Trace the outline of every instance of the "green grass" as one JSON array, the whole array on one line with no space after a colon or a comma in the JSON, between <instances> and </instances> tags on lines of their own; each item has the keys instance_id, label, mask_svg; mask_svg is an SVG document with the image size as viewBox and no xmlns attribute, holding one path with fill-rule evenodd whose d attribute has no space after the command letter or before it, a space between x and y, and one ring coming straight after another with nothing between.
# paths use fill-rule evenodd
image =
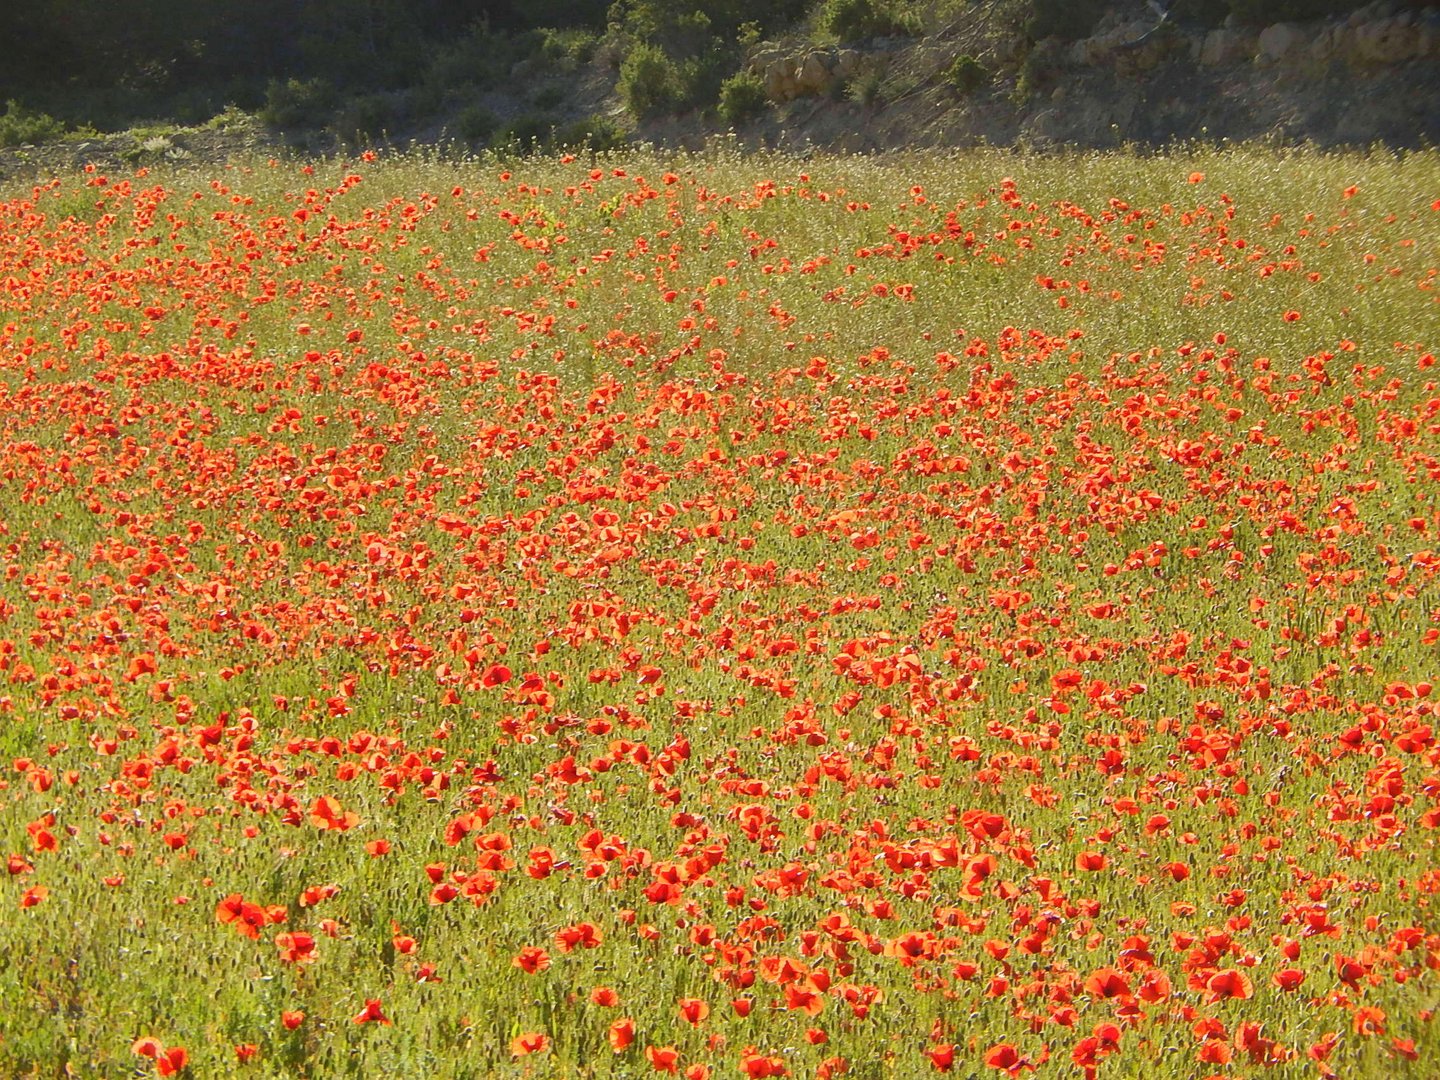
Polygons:
<instances>
[{"instance_id":1,"label":"green grass","mask_svg":"<svg viewBox=\"0 0 1440 1080\"><path fill-rule=\"evenodd\" d=\"M1046 1076L1080 1075L1071 1050L1103 1022L1123 1030L1099 1076L1316 1075L1308 1050L1332 1031L1337 1075L1424 1077L1435 1047L1434 788L1433 698L1402 697L1436 673L1436 335L1437 157L1181 147L1160 155L975 153L887 158L741 156L722 143L705 154L333 161L62 177L5 203L0 329L0 784L0 854L19 861L0 881L0 1073L125 1076L154 1069L131 1050L142 1034L186 1048L193 1076L643 1076L648 1045L730 1076L751 1049L806 1077L845 1059L852 1078L929 1075L928 1048L956 1043L955 1075L1000 1075L982 1056L1009 1041ZM1140 934L1173 988L1161 1001L1105 1001L1082 988L1092 971L1132 963ZM785 959L831 977L818 1017L788 1007L773 968ZM429 866L475 874L483 861L498 884L490 897L432 905ZM683 866L713 844L720 859L668 903L646 897L661 862ZM232 893L285 914L252 939L216 919L216 903ZM952 839L963 860L994 855L990 875L904 862ZM1204 979L1234 967L1254 979L1253 998L1211 1001ZM590 830L623 839L602 877L584 876ZM313 933L318 960L301 968L280 958L278 932ZM347 832L317 829L309 815L322 795L359 817ZM1244 1023L1285 1048L1262 1068L1235 1041ZM1301 990L1277 990L1284 938L1300 941ZM563 954L553 935L586 921L602 943ZM895 952L905 934L928 935L935 956L908 966ZM972 839L967 810L1003 814L1003 835ZM798 862L810 875L799 892L776 892L778 870ZM538 846L568 865L541 879L525 872ZM545 1032L546 1054L514 1058L512 1038ZM636 1043L612 1053L606 1030L633 1017ZM846 946L818 928L842 913L859 935ZM538 944L553 964L526 975L512 961ZM1371 972L1345 984L1337 957L1363 957ZM676 1012L692 996L712 1009L697 1027ZM351 1021L374 998L394 1026ZM1384 1034L1367 1034L1362 1006L1384 1010ZM453 821L479 811L472 834L446 841ZM488 688L481 676L503 662L515 678ZM595 986L617 989L618 1008L591 1003ZM531 670L550 697L521 700ZM907 650L919 669L887 682Z\"/></svg>"}]
</instances>

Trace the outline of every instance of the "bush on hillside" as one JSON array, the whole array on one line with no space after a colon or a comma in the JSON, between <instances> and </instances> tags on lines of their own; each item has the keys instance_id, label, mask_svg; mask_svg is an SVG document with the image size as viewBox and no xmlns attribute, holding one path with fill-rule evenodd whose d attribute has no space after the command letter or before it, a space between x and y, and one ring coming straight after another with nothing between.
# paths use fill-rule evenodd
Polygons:
<instances>
[{"instance_id":1,"label":"bush on hillside","mask_svg":"<svg viewBox=\"0 0 1440 1080\"><path fill-rule=\"evenodd\" d=\"M973 93L991 82L991 75L987 68L973 56L966 54L956 58L946 71L945 78L949 85L963 94Z\"/></svg>"},{"instance_id":2,"label":"bush on hillside","mask_svg":"<svg viewBox=\"0 0 1440 1080\"><path fill-rule=\"evenodd\" d=\"M1025 23L1025 30L1031 39L1038 41L1050 37L1072 40L1086 37L1104 14L1108 5L1105 0L1030 0L1030 14Z\"/></svg>"},{"instance_id":3,"label":"bush on hillside","mask_svg":"<svg viewBox=\"0 0 1440 1080\"><path fill-rule=\"evenodd\" d=\"M763 112L768 104L763 81L759 75L740 71L722 82L719 93L718 112L723 121L733 126L742 124Z\"/></svg>"},{"instance_id":4,"label":"bush on hillside","mask_svg":"<svg viewBox=\"0 0 1440 1080\"><path fill-rule=\"evenodd\" d=\"M267 124L282 130L321 127L326 123L338 100L338 96L333 86L325 80L317 78L306 80L293 78L286 80L271 80L267 87L265 102L260 111L260 118Z\"/></svg>"},{"instance_id":5,"label":"bush on hillside","mask_svg":"<svg viewBox=\"0 0 1440 1080\"><path fill-rule=\"evenodd\" d=\"M818 14L816 25L824 33L844 42L860 41L876 37L912 35L918 30L914 21L895 9L894 5L883 0L825 0Z\"/></svg>"},{"instance_id":6,"label":"bush on hillside","mask_svg":"<svg viewBox=\"0 0 1440 1080\"><path fill-rule=\"evenodd\" d=\"M618 89L630 112L639 119L646 119L677 110L684 101L684 86L678 66L657 46L650 44L640 44L631 49L621 64Z\"/></svg>"},{"instance_id":7,"label":"bush on hillside","mask_svg":"<svg viewBox=\"0 0 1440 1080\"><path fill-rule=\"evenodd\" d=\"M470 105L461 110L456 116L454 122L456 132L464 139L471 142L484 142L489 140L500 126L499 118L490 110L480 105Z\"/></svg>"},{"instance_id":8,"label":"bush on hillside","mask_svg":"<svg viewBox=\"0 0 1440 1080\"><path fill-rule=\"evenodd\" d=\"M1253 25L1266 25L1284 21L1301 21L1351 13L1362 5L1354 0L1228 0L1228 8L1240 21Z\"/></svg>"},{"instance_id":9,"label":"bush on hillside","mask_svg":"<svg viewBox=\"0 0 1440 1080\"><path fill-rule=\"evenodd\" d=\"M64 134L65 125L54 117L25 108L13 100L9 100L4 114L0 114L0 147L42 143L58 139Z\"/></svg>"}]
</instances>

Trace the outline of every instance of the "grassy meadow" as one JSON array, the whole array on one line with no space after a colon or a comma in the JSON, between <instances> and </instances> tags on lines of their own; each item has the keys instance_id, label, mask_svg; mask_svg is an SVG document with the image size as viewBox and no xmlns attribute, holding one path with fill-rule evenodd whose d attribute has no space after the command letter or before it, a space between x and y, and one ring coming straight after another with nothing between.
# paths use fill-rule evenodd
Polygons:
<instances>
[{"instance_id":1,"label":"grassy meadow","mask_svg":"<svg viewBox=\"0 0 1440 1080\"><path fill-rule=\"evenodd\" d=\"M720 143L704 154L442 160L421 155L62 177L7 191L0 205L0 904L0 1074L8 1076L842 1077L1434 1077L1440 1057L1440 761L1433 683L1440 671L1440 157L1235 148L1041 156L994 151L888 158L745 156Z\"/></svg>"}]
</instances>

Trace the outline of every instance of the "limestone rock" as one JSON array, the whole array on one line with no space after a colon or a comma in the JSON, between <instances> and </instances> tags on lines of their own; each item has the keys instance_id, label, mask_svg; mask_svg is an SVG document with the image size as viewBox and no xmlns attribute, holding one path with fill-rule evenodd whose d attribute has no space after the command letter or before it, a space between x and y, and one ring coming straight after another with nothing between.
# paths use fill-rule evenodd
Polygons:
<instances>
[{"instance_id":1,"label":"limestone rock","mask_svg":"<svg viewBox=\"0 0 1440 1080\"><path fill-rule=\"evenodd\" d=\"M1199 60L1202 66L1214 67L1249 59L1255 54L1256 44L1255 36L1236 28L1220 28L1207 33L1201 48Z\"/></svg>"},{"instance_id":2,"label":"limestone rock","mask_svg":"<svg viewBox=\"0 0 1440 1080\"><path fill-rule=\"evenodd\" d=\"M1300 52L1307 44L1305 31L1298 25L1291 23L1276 23L1261 31L1257 44L1257 60L1273 63L1282 62Z\"/></svg>"},{"instance_id":3,"label":"limestone rock","mask_svg":"<svg viewBox=\"0 0 1440 1080\"><path fill-rule=\"evenodd\" d=\"M795 76L797 94L801 96L810 96L824 94L834 82L834 76L822 53L812 52L804 57Z\"/></svg>"},{"instance_id":4,"label":"limestone rock","mask_svg":"<svg viewBox=\"0 0 1440 1080\"><path fill-rule=\"evenodd\" d=\"M1389 18L1379 19L1363 24L1353 30L1352 59L1362 64L1387 65L1401 63L1417 57L1420 43L1419 29L1405 15Z\"/></svg>"}]
</instances>

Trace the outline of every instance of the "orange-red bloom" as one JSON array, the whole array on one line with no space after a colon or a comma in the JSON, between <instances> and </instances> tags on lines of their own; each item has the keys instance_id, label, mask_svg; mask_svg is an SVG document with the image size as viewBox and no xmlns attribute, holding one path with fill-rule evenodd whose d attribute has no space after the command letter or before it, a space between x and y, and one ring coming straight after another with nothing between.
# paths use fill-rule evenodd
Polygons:
<instances>
[{"instance_id":1,"label":"orange-red bloom","mask_svg":"<svg viewBox=\"0 0 1440 1080\"><path fill-rule=\"evenodd\" d=\"M516 1058L544 1052L549 1047L550 1041L547 1034L539 1032L528 1032L515 1036L510 1043L510 1051Z\"/></svg>"},{"instance_id":2,"label":"orange-red bloom","mask_svg":"<svg viewBox=\"0 0 1440 1080\"><path fill-rule=\"evenodd\" d=\"M377 1022L386 1026L391 1025L391 1020L384 1015L381 1001L377 999L367 999L364 1008L352 1018L352 1022L357 1025L369 1022Z\"/></svg>"},{"instance_id":3,"label":"orange-red bloom","mask_svg":"<svg viewBox=\"0 0 1440 1080\"><path fill-rule=\"evenodd\" d=\"M1236 969L1227 969L1214 973L1206 982L1207 1002L1213 1003L1225 999L1237 999L1244 1000L1254 996L1253 984L1248 975Z\"/></svg>"},{"instance_id":4,"label":"orange-red bloom","mask_svg":"<svg viewBox=\"0 0 1440 1080\"><path fill-rule=\"evenodd\" d=\"M635 1038L635 1024L632 1018L624 1017L612 1022L609 1027L607 1037L613 1052L617 1054L628 1048Z\"/></svg>"}]
</instances>

